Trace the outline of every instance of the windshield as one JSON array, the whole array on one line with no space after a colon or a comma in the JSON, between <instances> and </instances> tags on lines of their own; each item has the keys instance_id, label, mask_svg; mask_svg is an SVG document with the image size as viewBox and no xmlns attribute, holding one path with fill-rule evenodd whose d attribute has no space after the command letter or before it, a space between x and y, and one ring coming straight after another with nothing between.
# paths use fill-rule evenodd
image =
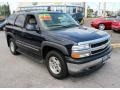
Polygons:
<instances>
[{"instance_id":1,"label":"windshield","mask_svg":"<svg viewBox=\"0 0 120 90\"><path fill-rule=\"evenodd\" d=\"M67 28L79 26L79 25L69 14L61 13L42 13L38 15L40 20L41 22L42 20L42 23L45 27L46 29L51 30L55 30L63 28Z\"/></svg>"}]
</instances>

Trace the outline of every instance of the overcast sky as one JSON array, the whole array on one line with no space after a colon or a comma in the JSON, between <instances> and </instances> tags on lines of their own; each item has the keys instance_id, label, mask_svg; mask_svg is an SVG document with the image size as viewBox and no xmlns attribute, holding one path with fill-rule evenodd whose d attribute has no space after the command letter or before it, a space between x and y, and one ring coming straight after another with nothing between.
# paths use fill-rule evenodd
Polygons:
<instances>
[{"instance_id":1,"label":"overcast sky","mask_svg":"<svg viewBox=\"0 0 120 90\"><path fill-rule=\"evenodd\" d=\"M120 9L120 2L106 2L106 10L115 11L116 11ZM91 7L89 8L95 9L93 10L98 10L99 4L99 2L87 2L87 5ZM103 8L103 3L101 3L101 8Z\"/></svg>"}]
</instances>

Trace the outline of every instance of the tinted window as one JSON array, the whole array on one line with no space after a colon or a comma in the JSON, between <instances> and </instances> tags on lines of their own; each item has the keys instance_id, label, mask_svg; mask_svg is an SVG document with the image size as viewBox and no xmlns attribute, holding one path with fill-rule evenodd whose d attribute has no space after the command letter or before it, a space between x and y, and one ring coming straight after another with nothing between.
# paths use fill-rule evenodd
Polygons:
<instances>
[{"instance_id":1,"label":"tinted window","mask_svg":"<svg viewBox=\"0 0 120 90\"><path fill-rule=\"evenodd\" d=\"M23 15L19 15L16 20L15 22L15 26L16 25L20 27L23 27L24 26L25 16Z\"/></svg>"},{"instance_id":2,"label":"tinted window","mask_svg":"<svg viewBox=\"0 0 120 90\"><path fill-rule=\"evenodd\" d=\"M14 25L15 20L17 16L18 15L12 14L14 15L10 15L7 20L7 24Z\"/></svg>"},{"instance_id":3,"label":"tinted window","mask_svg":"<svg viewBox=\"0 0 120 90\"><path fill-rule=\"evenodd\" d=\"M36 19L34 15L27 15L25 23L25 26L26 30L32 30L32 31L36 29L37 25L37 23Z\"/></svg>"}]
</instances>

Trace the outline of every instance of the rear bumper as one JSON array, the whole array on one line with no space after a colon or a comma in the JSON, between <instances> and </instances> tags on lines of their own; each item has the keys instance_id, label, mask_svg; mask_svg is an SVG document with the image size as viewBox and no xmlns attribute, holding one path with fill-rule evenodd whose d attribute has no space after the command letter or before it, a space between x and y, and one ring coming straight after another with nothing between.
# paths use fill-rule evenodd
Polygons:
<instances>
[{"instance_id":1,"label":"rear bumper","mask_svg":"<svg viewBox=\"0 0 120 90\"><path fill-rule=\"evenodd\" d=\"M75 73L79 73L83 71L84 70L89 69L94 66L99 66L100 64L104 64L110 57L111 56L111 52L112 48L111 48L106 52L101 54L86 58L78 60L69 59L69 61L67 63L69 73L73 73L71 74Z\"/></svg>"}]
</instances>

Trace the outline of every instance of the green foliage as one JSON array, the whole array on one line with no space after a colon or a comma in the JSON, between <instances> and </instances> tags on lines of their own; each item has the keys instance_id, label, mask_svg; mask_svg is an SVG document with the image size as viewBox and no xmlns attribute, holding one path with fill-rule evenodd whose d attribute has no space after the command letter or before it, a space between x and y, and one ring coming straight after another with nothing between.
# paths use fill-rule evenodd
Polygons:
<instances>
[{"instance_id":1,"label":"green foliage","mask_svg":"<svg viewBox=\"0 0 120 90\"><path fill-rule=\"evenodd\" d=\"M2 16L6 17L10 15L10 9L8 4L6 5L5 3L4 5L0 5L0 16Z\"/></svg>"},{"instance_id":2,"label":"green foliage","mask_svg":"<svg viewBox=\"0 0 120 90\"><path fill-rule=\"evenodd\" d=\"M88 18L92 17L93 13L93 9L91 9L88 5L87 10L87 16Z\"/></svg>"}]
</instances>

